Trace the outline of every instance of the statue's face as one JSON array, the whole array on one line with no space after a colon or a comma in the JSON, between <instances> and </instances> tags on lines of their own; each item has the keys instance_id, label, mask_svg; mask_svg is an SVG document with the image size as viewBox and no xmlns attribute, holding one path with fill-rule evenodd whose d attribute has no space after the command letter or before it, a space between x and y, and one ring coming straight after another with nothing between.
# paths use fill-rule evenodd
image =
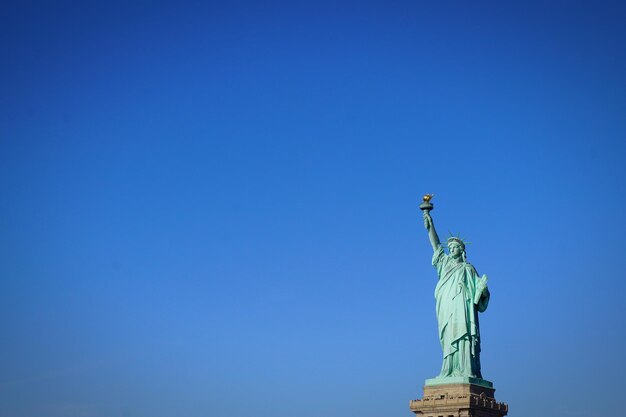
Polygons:
<instances>
[{"instance_id":1,"label":"statue's face","mask_svg":"<svg viewBox=\"0 0 626 417\"><path fill-rule=\"evenodd\" d=\"M448 245L450 256L454 258L457 258L461 257L463 251L461 245L458 244L453 242Z\"/></svg>"}]
</instances>

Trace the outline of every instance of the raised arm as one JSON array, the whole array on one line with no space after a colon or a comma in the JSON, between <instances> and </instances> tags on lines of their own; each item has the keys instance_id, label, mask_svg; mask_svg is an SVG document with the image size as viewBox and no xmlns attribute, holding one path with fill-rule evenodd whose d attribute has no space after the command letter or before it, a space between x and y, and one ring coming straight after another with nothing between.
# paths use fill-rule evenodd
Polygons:
<instances>
[{"instance_id":1,"label":"raised arm","mask_svg":"<svg viewBox=\"0 0 626 417\"><path fill-rule=\"evenodd\" d=\"M433 221L430 215L428 210L424 210L423 213L424 223L425 227L428 232L431 245L434 251L436 251L440 244L439 238L435 229Z\"/></svg>"}]
</instances>

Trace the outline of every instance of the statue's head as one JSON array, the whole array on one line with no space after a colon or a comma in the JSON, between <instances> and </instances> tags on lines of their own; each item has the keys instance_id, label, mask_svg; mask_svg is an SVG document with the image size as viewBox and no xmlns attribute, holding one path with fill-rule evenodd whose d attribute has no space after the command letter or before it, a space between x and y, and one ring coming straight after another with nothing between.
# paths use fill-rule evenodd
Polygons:
<instances>
[{"instance_id":1,"label":"statue's head","mask_svg":"<svg viewBox=\"0 0 626 417\"><path fill-rule=\"evenodd\" d=\"M465 262L465 244L462 239L455 237L450 237L447 242L448 247L449 251L451 257L456 259L461 258Z\"/></svg>"}]
</instances>

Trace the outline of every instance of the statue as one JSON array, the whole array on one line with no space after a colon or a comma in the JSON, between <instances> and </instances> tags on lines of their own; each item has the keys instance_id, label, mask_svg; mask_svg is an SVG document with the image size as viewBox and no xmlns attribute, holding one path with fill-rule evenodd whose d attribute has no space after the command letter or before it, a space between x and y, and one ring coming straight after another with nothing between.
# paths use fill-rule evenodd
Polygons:
<instances>
[{"instance_id":1,"label":"statue","mask_svg":"<svg viewBox=\"0 0 626 417\"><path fill-rule=\"evenodd\" d=\"M438 377L427 381L434 383L448 381L455 376L492 385L487 381L482 380L480 365L480 337L478 313L486 310L490 296L487 286L487 275L480 277L474 267L466 261L465 242L459 237L451 237L447 240L448 254L445 253L438 237L430 212L433 208L431 201L432 195L426 194L420 207L423 212L424 223L434 252L432 262L437 271L439 280L435 289L436 308L439 336L443 352L443 363Z\"/></svg>"}]
</instances>

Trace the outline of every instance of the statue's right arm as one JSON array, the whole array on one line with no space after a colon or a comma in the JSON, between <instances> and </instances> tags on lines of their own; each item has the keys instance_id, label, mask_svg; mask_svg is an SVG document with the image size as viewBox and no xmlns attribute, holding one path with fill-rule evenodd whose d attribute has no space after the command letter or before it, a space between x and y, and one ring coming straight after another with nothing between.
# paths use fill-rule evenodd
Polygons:
<instances>
[{"instance_id":1,"label":"statue's right arm","mask_svg":"<svg viewBox=\"0 0 626 417\"><path fill-rule=\"evenodd\" d=\"M428 232L430 242L434 252L437 250L440 244L440 241L435 229L435 227L432 218L429 213L429 212L425 210L423 215L424 219L424 223L425 227Z\"/></svg>"}]
</instances>

